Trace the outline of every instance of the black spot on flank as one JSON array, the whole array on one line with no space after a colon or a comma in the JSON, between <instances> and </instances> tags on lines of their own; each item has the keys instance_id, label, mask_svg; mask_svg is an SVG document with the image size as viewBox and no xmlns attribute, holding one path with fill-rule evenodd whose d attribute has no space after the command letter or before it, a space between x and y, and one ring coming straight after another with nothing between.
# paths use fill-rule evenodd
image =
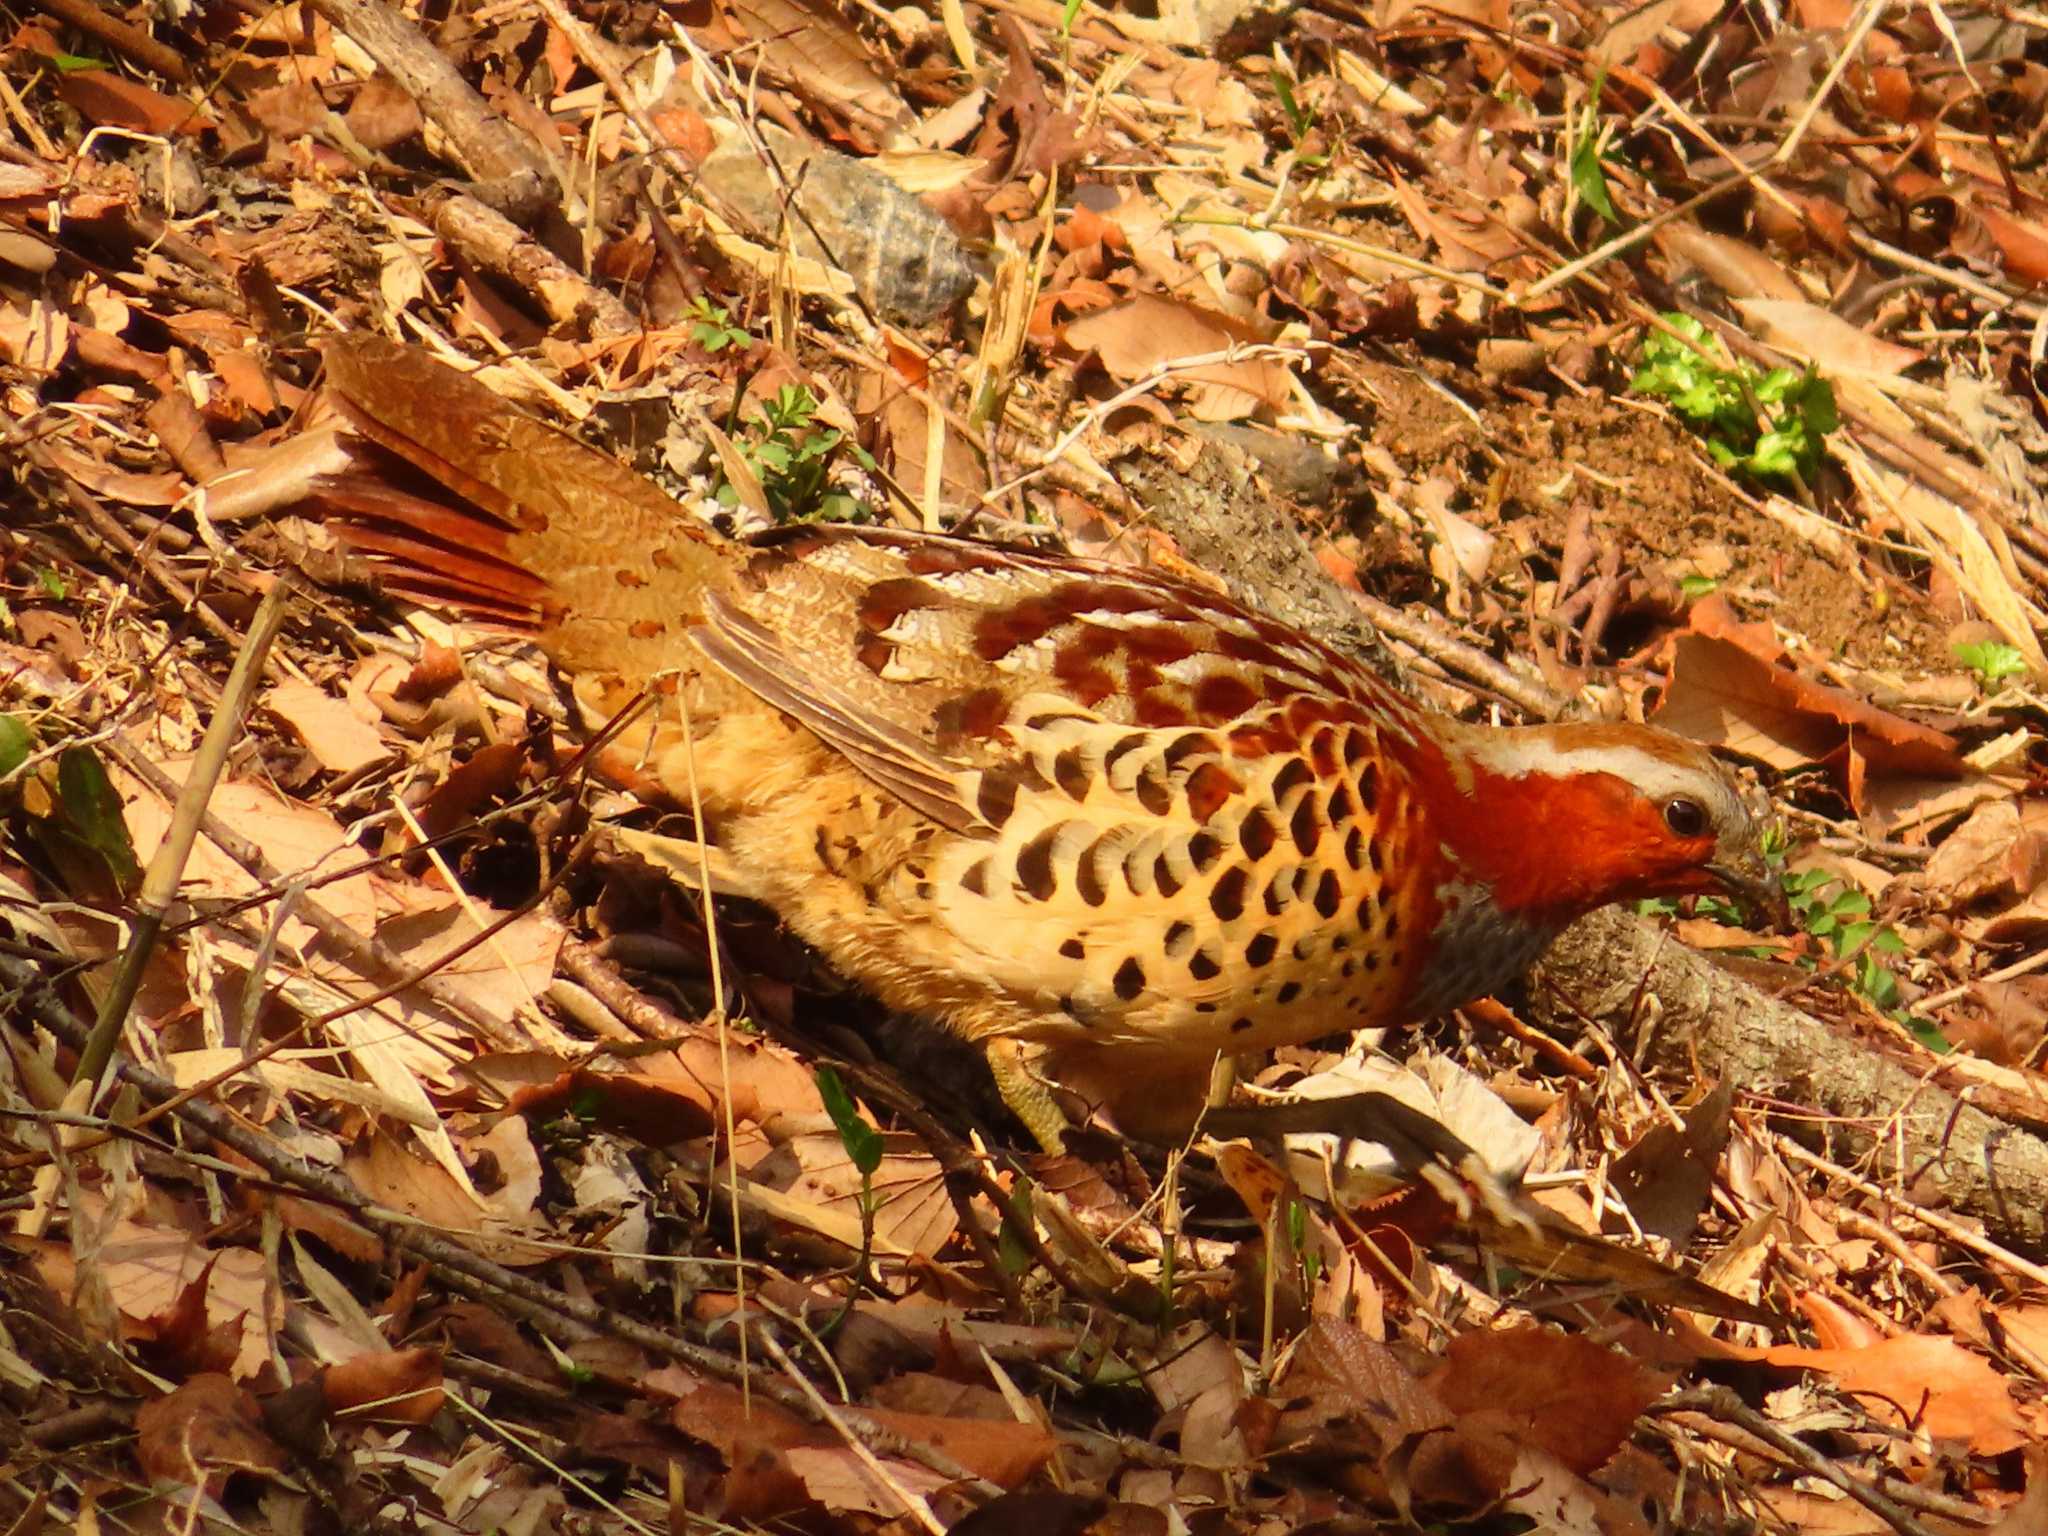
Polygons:
<instances>
[{"instance_id":1,"label":"black spot on flank","mask_svg":"<svg viewBox=\"0 0 2048 1536\"><path fill-rule=\"evenodd\" d=\"M1237 834L1240 846L1247 858L1255 862L1264 858L1274 845L1277 838L1277 829L1272 819L1262 810L1254 809L1247 814L1239 824Z\"/></svg>"},{"instance_id":2,"label":"black spot on flank","mask_svg":"<svg viewBox=\"0 0 2048 1536\"><path fill-rule=\"evenodd\" d=\"M1358 927L1362 930L1369 932L1373 929L1377 915L1374 898L1369 895L1360 900L1355 911L1355 916Z\"/></svg>"},{"instance_id":3,"label":"black spot on flank","mask_svg":"<svg viewBox=\"0 0 2048 1536\"><path fill-rule=\"evenodd\" d=\"M1299 868L1290 866L1277 871L1267 885L1263 893L1263 901L1267 913L1272 916L1279 916L1295 898L1295 882Z\"/></svg>"},{"instance_id":4,"label":"black spot on flank","mask_svg":"<svg viewBox=\"0 0 2048 1536\"><path fill-rule=\"evenodd\" d=\"M1350 788L1341 782L1331 795L1326 810L1327 816L1333 827L1343 825L1355 815L1355 806Z\"/></svg>"},{"instance_id":5,"label":"black spot on flank","mask_svg":"<svg viewBox=\"0 0 2048 1536\"><path fill-rule=\"evenodd\" d=\"M1239 916L1244 910L1246 891L1249 881L1248 873L1242 866L1234 866L1219 877L1210 894L1210 907L1220 920L1229 921Z\"/></svg>"},{"instance_id":6,"label":"black spot on flank","mask_svg":"<svg viewBox=\"0 0 2048 1536\"><path fill-rule=\"evenodd\" d=\"M1314 938L1306 935L1294 941L1291 947L1291 954L1295 961L1304 963L1311 959L1315 948Z\"/></svg>"},{"instance_id":7,"label":"black spot on flank","mask_svg":"<svg viewBox=\"0 0 2048 1536\"><path fill-rule=\"evenodd\" d=\"M1017 779L1013 775L992 771L983 774L977 793L977 810L981 818L993 826L1002 827L1014 810L1019 788Z\"/></svg>"},{"instance_id":8,"label":"black spot on flank","mask_svg":"<svg viewBox=\"0 0 2048 1536\"><path fill-rule=\"evenodd\" d=\"M1333 953L1348 950L1351 945L1351 939L1348 934L1340 931L1332 934L1330 938L1330 947Z\"/></svg>"},{"instance_id":9,"label":"black spot on flank","mask_svg":"<svg viewBox=\"0 0 2048 1536\"><path fill-rule=\"evenodd\" d=\"M1355 764L1366 757L1370 752L1372 744L1371 736L1365 729L1354 728L1346 733L1343 750L1343 755L1347 765Z\"/></svg>"},{"instance_id":10,"label":"black spot on flank","mask_svg":"<svg viewBox=\"0 0 2048 1536\"><path fill-rule=\"evenodd\" d=\"M1163 943L1164 951L1169 958L1178 959L1190 946L1195 936L1195 931L1192 925L1184 921L1175 921L1166 930Z\"/></svg>"},{"instance_id":11,"label":"black spot on flank","mask_svg":"<svg viewBox=\"0 0 2048 1536\"><path fill-rule=\"evenodd\" d=\"M1061 996L1058 1001L1058 1007L1061 1012L1078 1023L1086 1025L1088 1021L1082 1017L1071 996Z\"/></svg>"},{"instance_id":12,"label":"black spot on flank","mask_svg":"<svg viewBox=\"0 0 2048 1536\"><path fill-rule=\"evenodd\" d=\"M1298 851L1305 856L1312 853L1320 840L1322 825L1315 796L1311 793L1301 796L1290 822L1290 831Z\"/></svg>"},{"instance_id":13,"label":"black spot on flank","mask_svg":"<svg viewBox=\"0 0 2048 1536\"><path fill-rule=\"evenodd\" d=\"M1135 794L1141 806L1149 813L1156 816L1164 816L1171 811L1173 803L1172 785L1161 775L1149 766L1139 774L1135 787Z\"/></svg>"},{"instance_id":14,"label":"black spot on flank","mask_svg":"<svg viewBox=\"0 0 2048 1536\"><path fill-rule=\"evenodd\" d=\"M1345 979L1349 979L1356 975L1358 968L1358 961L1354 958L1347 958L1343 963L1341 970L1341 976Z\"/></svg>"},{"instance_id":15,"label":"black spot on flank","mask_svg":"<svg viewBox=\"0 0 2048 1536\"><path fill-rule=\"evenodd\" d=\"M1276 1002L1283 1006L1292 1004L1300 995L1302 988L1300 982L1290 980L1281 986L1276 995Z\"/></svg>"},{"instance_id":16,"label":"black spot on flank","mask_svg":"<svg viewBox=\"0 0 2048 1536\"><path fill-rule=\"evenodd\" d=\"M1223 850L1219 839L1205 831L1194 833L1189 839L1187 846L1189 857L1197 874L1206 874L1214 865Z\"/></svg>"},{"instance_id":17,"label":"black spot on flank","mask_svg":"<svg viewBox=\"0 0 2048 1536\"><path fill-rule=\"evenodd\" d=\"M1056 754L1053 764L1053 778L1059 788L1077 803L1086 800L1092 781L1082 764L1079 749L1068 748Z\"/></svg>"},{"instance_id":18,"label":"black spot on flank","mask_svg":"<svg viewBox=\"0 0 2048 1536\"><path fill-rule=\"evenodd\" d=\"M988 881L991 870L991 859L984 858L972 865L963 873L960 882L962 888L972 894L984 897L988 896Z\"/></svg>"},{"instance_id":19,"label":"black spot on flank","mask_svg":"<svg viewBox=\"0 0 2048 1536\"><path fill-rule=\"evenodd\" d=\"M1247 945L1245 951L1245 962L1252 967L1263 967L1273 959L1278 950L1278 939L1271 931L1261 931Z\"/></svg>"},{"instance_id":20,"label":"black spot on flank","mask_svg":"<svg viewBox=\"0 0 2048 1536\"><path fill-rule=\"evenodd\" d=\"M1341 895L1339 883L1334 871L1325 870L1317 886L1313 899L1313 904L1318 914L1326 920L1335 916L1340 904Z\"/></svg>"},{"instance_id":21,"label":"black spot on flank","mask_svg":"<svg viewBox=\"0 0 2048 1536\"><path fill-rule=\"evenodd\" d=\"M1167 857L1162 854L1155 860L1154 874L1156 887L1162 896L1171 897L1177 894L1182 887L1182 883L1171 870Z\"/></svg>"},{"instance_id":22,"label":"black spot on flank","mask_svg":"<svg viewBox=\"0 0 2048 1536\"><path fill-rule=\"evenodd\" d=\"M1381 839L1375 838L1369 842L1367 851L1369 863L1372 871L1377 875L1383 873L1384 859L1384 853Z\"/></svg>"},{"instance_id":23,"label":"black spot on flank","mask_svg":"<svg viewBox=\"0 0 2048 1536\"><path fill-rule=\"evenodd\" d=\"M1398 936L1399 928L1399 917L1390 909L1385 915L1384 928L1384 935L1387 940L1392 941Z\"/></svg>"},{"instance_id":24,"label":"black spot on flank","mask_svg":"<svg viewBox=\"0 0 2048 1536\"><path fill-rule=\"evenodd\" d=\"M1056 824L1033 837L1018 854L1016 864L1017 880L1027 895L1041 901L1048 900L1054 895L1057 885L1052 860L1053 845L1062 825Z\"/></svg>"},{"instance_id":25,"label":"black spot on flank","mask_svg":"<svg viewBox=\"0 0 2048 1536\"><path fill-rule=\"evenodd\" d=\"M1368 763L1358 777L1358 792L1361 803L1366 813L1370 814L1376 811L1378 784L1378 772L1377 765Z\"/></svg>"},{"instance_id":26,"label":"black spot on flank","mask_svg":"<svg viewBox=\"0 0 2048 1536\"><path fill-rule=\"evenodd\" d=\"M1204 949L1198 949L1188 960L1188 969L1191 976L1198 981L1206 981L1219 975L1221 968L1219 962Z\"/></svg>"},{"instance_id":27,"label":"black spot on flank","mask_svg":"<svg viewBox=\"0 0 2048 1536\"><path fill-rule=\"evenodd\" d=\"M1247 1017L1240 1017L1231 1023L1229 1027L1231 1032L1236 1033L1248 1031L1254 1027L1253 1020Z\"/></svg>"},{"instance_id":28,"label":"black spot on flank","mask_svg":"<svg viewBox=\"0 0 2048 1536\"><path fill-rule=\"evenodd\" d=\"M1085 947L1081 940L1074 938L1070 938L1060 943L1059 952L1062 957L1073 960L1081 960L1085 958Z\"/></svg>"},{"instance_id":29,"label":"black spot on flank","mask_svg":"<svg viewBox=\"0 0 2048 1536\"><path fill-rule=\"evenodd\" d=\"M1282 802L1292 790L1313 780L1314 775L1307 763L1297 757L1289 759L1276 773L1272 782L1271 795L1276 806Z\"/></svg>"},{"instance_id":30,"label":"black spot on flank","mask_svg":"<svg viewBox=\"0 0 2048 1536\"><path fill-rule=\"evenodd\" d=\"M1144 970L1135 957L1126 957L1115 973L1112 982L1114 992L1119 999L1126 1002L1134 1001L1144 989L1146 980Z\"/></svg>"},{"instance_id":31,"label":"black spot on flank","mask_svg":"<svg viewBox=\"0 0 2048 1536\"><path fill-rule=\"evenodd\" d=\"M1212 1001L1202 1001L1194 1004L1194 1012L1203 1015L1210 1015L1219 1011L1219 1004Z\"/></svg>"},{"instance_id":32,"label":"black spot on flank","mask_svg":"<svg viewBox=\"0 0 2048 1536\"><path fill-rule=\"evenodd\" d=\"M1354 824L1347 831L1344 842L1344 854L1348 865L1354 871L1362 871L1365 863L1365 837L1360 827Z\"/></svg>"},{"instance_id":33,"label":"black spot on flank","mask_svg":"<svg viewBox=\"0 0 2048 1536\"><path fill-rule=\"evenodd\" d=\"M1089 906L1101 906L1107 898L1107 891L1103 882L1099 854L1102 849L1102 839L1082 852L1075 871L1076 891Z\"/></svg>"},{"instance_id":34,"label":"black spot on flank","mask_svg":"<svg viewBox=\"0 0 2048 1536\"><path fill-rule=\"evenodd\" d=\"M1112 745L1104 757L1104 770L1107 774L1124 756L1147 745L1150 739L1145 733L1134 733L1121 738Z\"/></svg>"},{"instance_id":35,"label":"black spot on flank","mask_svg":"<svg viewBox=\"0 0 2048 1536\"><path fill-rule=\"evenodd\" d=\"M1188 732L1175 739L1166 749L1163 755L1164 764L1169 771L1178 767L1189 757L1201 752L1216 753L1219 746L1214 738L1202 732Z\"/></svg>"},{"instance_id":36,"label":"black spot on flank","mask_svg":"<svg viewBox=\"0 0 2048 1536\"><path fill-rule=\"evenodd\" d=\"M1368 950L1364 957L1364 967L1369 972L1377 971L1381 962L1380 955L1375 951Z\"/></svg>"}]
</instances>

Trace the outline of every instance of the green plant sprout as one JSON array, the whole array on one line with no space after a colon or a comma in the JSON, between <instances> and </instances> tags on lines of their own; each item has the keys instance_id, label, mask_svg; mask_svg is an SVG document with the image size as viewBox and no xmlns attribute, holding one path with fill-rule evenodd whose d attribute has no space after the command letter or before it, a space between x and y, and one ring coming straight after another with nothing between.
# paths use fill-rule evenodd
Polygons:
<instances>
[{"instance_id":1,"label":"green plant sprout","mask_svg":"<svg viewBox=\"0 0 2048 1536\"><path fill-rule=\"evenodd\" d=\"M749 331L730 322L728 311L700 294L692 300L691 311L692 321L691 340L708 353L714 354L732 348L746 348L755 340Z\"/></svg>"},{"instance_id":2,"label":"green plant sprout","mask_svg":"<svg viewBox=\"0 0 2048 1536\"><path fill-rule=\"evenodd\" d=\"M1604 83L1603 69L1595 76L1584 112L1583 123L1569 158L1570 182L1577 196L1608 224L1620 224L1620 219L1612 202L1604 172L1608 131L1598 117L1598 106Z\"/></svg>"},{"instance_id":3,"label":"green plant sprout","mask_svg":"<svg viewBox=\"0 0 2048 1536\"><path fill-rule=\"evenodd\" d=\"M1285 118L1291 144L1297 152L1298 162L1311 170L1328 164L1327 154L1302 152L1300 148L1317 122L1317 112L1300 104L1293 78L1275 69L1268 74L1268 80L1274 89Z\"/></svg>"},{"instance_id":4,"label":"green plant sprout","mask_svg":"<svg viewBox=\"0 0 2048 1536\"><path fill-rule=\"evenodd\" d=\"M1823 868L1783 873L1784 838L1766 833L1765 857L1781 870L1782 882L1796 926L1827 946L1833 960L1844 967L1844 979L1850 989L1880 1011L1899 1022L1936 1053L1947 1053L1953 1047L1933 1022L1904 1008L1898 979L1884 958L1905 953L1905 942L1892 926L1872 920L1870 897ZM1741 926L1742 914L1731 904L1714 896L1696 899L1695 914L1729 926ZM1676 903L1662 898L1637 903L1639 916L1675 915ZM1770 958L1774 952L1761 948L1743 951L1753 958Z\"/></svg>"},{"instance_id":5,"label":"green plant sprout","mask_svg":"<svg viewBox=\"0 0 2048 1536\"><path fill-rule=\"evenodd\" d=\"M874 1225L880 1202L872 1181L883 1160L884 1142L880 1132L862 1117L835 1069L821 1064L813 1073L823 1104L840 1136L843 1147L860 1178L858 1202L861 1224L861 1246L855 1267L854 1288L845 1308L827 1329L835 1328L863 1290L873 1289L870 1270L873 1248Z\"/></svg>"},{"instance_id":6,"label":"green plant sprout","mask_svg":"<svg viewBox=\"0 0 2048 1536\"><path fill-rule=\"evenodd\" d=\"M1734 360L1717 361L1706 325L1691 316L1674 312L1661 317L1679 336L1652 329L1643 338L1640 366L1629 384L1632 391L1660 398L1703 435L1709 453L1722 468L1760 480L1789 480L1804 490L1819 468L1826 434L1839 427L1839 415L1831 385L1812 369L1776 368L1767 373Z\"/></svg>"},{"instance_id":7,"label":"green plant sprout","mask_svg":"<svg viewBox=\"0 0 2048 1536\"><path fill-rule=\"evenodd\" d=\"M1305 1286L1312 1291L1322 1271L1322 1253L1309 1242L1307 1209L1302 1202L1289 1199L1286 1215L1289 1242L1298 1262Z\"/></svg>"},{"instance_id":8,"label":"green plant sprout","mask_svg":"<svg viewBox=\"0 0 2048 1536\"><path fill-rule=\"evenodd\" d=\"M837 429L815 424L820 403L803 385L785 384L752 420L738 448L761 483L772 513L782 522L832 521L859 522L869 517L869 508L851 493L829 488L829 474L841 452L866 471L877 469L872 456ZM729 508L738 505L738 492L727 482L715 494L721 505Z\"/></svg>"},{"instance_id":9,"label":"green plant sprout","mask_svg":"<svg viewBox=\"0 0 2048 1536\"><path fill-rule=\"evenodd\" d=\"M2029 669L2023 653L2015 647L2000 642L1984 641L1955 644L1952 650L1959 660L1975 674L1981 687L1987 691L1994 689L2005 678L2026 674Z\"/></svg>"}]
</instances>

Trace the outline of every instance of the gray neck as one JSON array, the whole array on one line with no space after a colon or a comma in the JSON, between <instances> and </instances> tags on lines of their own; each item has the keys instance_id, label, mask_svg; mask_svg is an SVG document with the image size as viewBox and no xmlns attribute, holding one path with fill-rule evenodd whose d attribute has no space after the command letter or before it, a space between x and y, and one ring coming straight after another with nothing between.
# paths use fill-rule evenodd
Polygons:
<instances>
[{"instance_id":1,"label":"gray neck","mask_svg":"<svg viewBox=\"0 0 2048 1536\"><path fill-rule=\"evenodd\" d=\"M1445 910L1436 931L1432 958L1420 975L1408 1011L1417 1022L1434 1017L1472 1000L1495 992L1525 972L1540 957L1561 930L1559 925L1536 923L1502 913L1481 885L1448 881L1437 893Z\"/></svg>"}]
</instances>

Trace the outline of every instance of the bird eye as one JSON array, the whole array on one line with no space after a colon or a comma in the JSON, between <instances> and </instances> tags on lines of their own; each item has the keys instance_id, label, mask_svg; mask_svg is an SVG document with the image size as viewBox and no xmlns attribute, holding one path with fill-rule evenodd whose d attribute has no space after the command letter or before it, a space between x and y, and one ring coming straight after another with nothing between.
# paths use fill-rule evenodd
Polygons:
<instances>
[{"instance_id":1,"label":"bird eye","mask_svg":"<svg viewBox=\"0 0 2048 1536\"><path fill-rule=\"evenodd\" d=\"M1664 807L1663 814L1668 828L1677 836L1688 838L1701 836L1707 831L1709 819L1706 810L1698 801L1681 796L1669 800Z\"/></svg>"}]
</instances>

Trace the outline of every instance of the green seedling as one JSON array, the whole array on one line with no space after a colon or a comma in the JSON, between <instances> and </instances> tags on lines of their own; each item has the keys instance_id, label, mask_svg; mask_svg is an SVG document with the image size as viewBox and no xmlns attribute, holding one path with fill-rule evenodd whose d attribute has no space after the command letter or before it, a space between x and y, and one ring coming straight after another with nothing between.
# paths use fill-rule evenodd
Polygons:
<instances>
[{"instance_id":1,"label":"green seedling","mask_svg":"<svg viewBox=\"0 0 2048 1536\"><path fill-rule=\"evenodd\" d=\"M1307 1209L1301 1201L1289 1200L1286 1216L1289 1241L1297 1259L1305 1286L1312 1292L1322 1268L1322 1253L1310 1241Z\"/></svg>"},{"instance_id":2,"label":"green seedling","mask_svg":"<svg viewBox=\"0 0 2048 1536\"><path fill-rule=\"evenodd\" d=\"M1609 132L1598 117L1598 105L1605 78L1603 70L1594 79L1579 133L1569 158L1569 173L1572 186L1578 197L1608 224L1619 224L1620 220L1612 201L1604 171Z\"/></svg>"},{"instance_id":3,"label":"green seedling","mask_svg":"<svg viewBox=\"0 0 2048 1536\"><path fill-rule=\"evenodd\" d=\"M732 348L744 349L752 345L754 338L746 329L731 323L727 310L700 294L692 301L691 310L692 318L691 339L706 352L714 354Z\"/></svg>"},{"instance_id":4,"label":"green seedling","mask_svg":"<svg viewBox=\"0 0 2048 1536\"><path fill-rule=\"evenodd\" d=\"M761 484L773 513L782 522L836 521L857 522L866 520L870 510L854 495L830 488L828 475L842 454L868 472L877 468L871 456L837 429L815 423L820 402L803 385L784 385L752 420L738 447ZM738 492L727 482L715 493L722 506L737 506Z\"/></svg>"},{"instance_id":5,"label":"green seedling","mask_svg":"<svg viewBox=\"0 0 2048 1536\"><path fill-rule=\"evenodd\" d=\"M1845 983L1870 1004L1907 1027L1932 1050L1943 1054L1953 1048L1936 1025L1904 1008L1898 981L1886 958L1904 954L1905 942L1892 926L1872 920L1870 897L1823 869L1782 872L1786 848L1782 833L1773 828L1765 831L1764 856L1779 870L1796 926L1825 945L1836 963L1842 964ZM1742 926L1743 914L1733 905L1718 898L1702 897L1695 900L1694 914L1730 926ZM1675 915L1677 904L1665 898L1638 902L1639 916ZM1761 948L1745 952L1753 958L1771 958L1775 952ZM1808 969L1817 968L1815 961L1805 960Z\"/></svg>"},{"instance_id":6,"label":"green seedling","mask_svg":"<svg viewBox=\"0 0 2048 1536\"><path fill-rule=\"evenodd\" d=\"M827 1112L839 1134L842 1145L861 1180L858 1201L861 1223L861 1249L856 1262L854 1298L872 1285L869 1268L873 1249L874 1223L880 1202L873 1181L884 1156L884 1141L879 1131L861 1116L851 1096L834 1068L821 1065L815 1069L814 1077Z\"/></svg>"},{"instance_id":7,"label":"green seedling","mask_svg":"<svg viewBox=\"0 0 2048 1536\"><path fill-rule=\"evenodd\" d=\"M2005 678L2026 674L2029 669L2023 653L2015 647L1998 642L1986 641L1955 644L1952 650L1959 660L1975 674L1981 687L1990 692Z\"/></svg>"},{"instance_id":8,"label":"green seedling","mask_svg":"<svg viewBox=\"0 0 2048 1536\"><path fill-rule=\"evenodd\" d=\"M1662 317L1678 337L1656 329L1644 335L1640 366L1629 384L1634 391L1660 398L1703 435L1709 453L1724 469L1762 481L1786 480L1802 488L1810 484L1820 464L1826 435L1840 424L1832 386L1811 369L1776 368L1767 373L1732 359L1720 360L1706 327L1693 317L1673 312Z\"/></svg>"},{"instance_id":9,"label":"green seedling","mask_svg":"<svg viewBox=\"0 0 2048 1536\"><path fill-rule=\"evenodd\" d=\"M1298 152L1317 122L1317 114L1300 103L1293 78L1276 70L1267 75L1273 87L1285 118L1291 143ZM1299 153L1299 163L1311 169L1326 165L1329 157L1323 154Z\"/></svg>"}]
</instances>

